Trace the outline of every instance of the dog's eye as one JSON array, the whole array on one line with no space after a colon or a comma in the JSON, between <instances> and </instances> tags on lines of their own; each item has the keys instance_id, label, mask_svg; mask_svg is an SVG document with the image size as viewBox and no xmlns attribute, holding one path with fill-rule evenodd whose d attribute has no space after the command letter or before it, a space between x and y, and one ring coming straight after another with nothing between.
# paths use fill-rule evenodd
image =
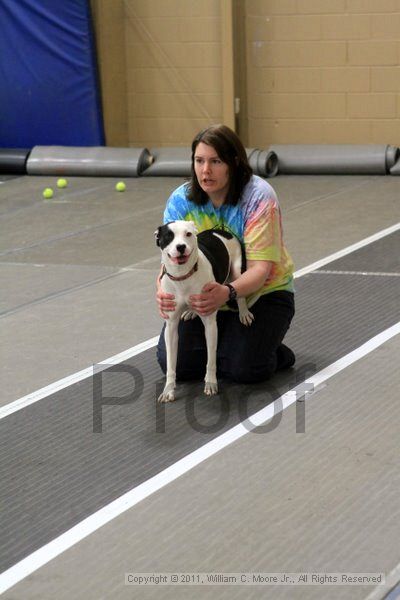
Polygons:
<instances>
[{"instance_id":1,"label":"dog's eye","mask_svg":"<svg viewBox=\"0 0 400 600\"><path fill-rule=\"evenodd\" d=\"M191 232L187 232L186 235L186 237L191 237L192 235L192 233Z\"/></svg>"}]
</instances>

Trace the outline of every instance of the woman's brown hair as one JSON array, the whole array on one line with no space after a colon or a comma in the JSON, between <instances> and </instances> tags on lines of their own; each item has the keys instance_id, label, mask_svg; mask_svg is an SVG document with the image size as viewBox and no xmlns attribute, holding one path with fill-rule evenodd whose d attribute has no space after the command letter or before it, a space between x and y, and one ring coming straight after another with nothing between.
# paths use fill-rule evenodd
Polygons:
<instances>
[{"instance_id":1,"label":"woman's brown hair","mask_svg":"<svg viewBox=\"0 0 400 600\"><path fill-rule=\"evenodd\" d=\"M219 158L228 165L229 171L229 186L226 199L226 204L235 205L239 202L243 189L250 179L252 174L252 170L249 164L244 146L235 132L225 125L214 125L203 130L197 134L192 143L191 170L191 178L189 183L188 194L189 199L199 205L203 205L207 203L208 197L199 184L194 169L194 159L197 146L201 142L212 147L217 153Z\"/></svg>"}]
</instances>

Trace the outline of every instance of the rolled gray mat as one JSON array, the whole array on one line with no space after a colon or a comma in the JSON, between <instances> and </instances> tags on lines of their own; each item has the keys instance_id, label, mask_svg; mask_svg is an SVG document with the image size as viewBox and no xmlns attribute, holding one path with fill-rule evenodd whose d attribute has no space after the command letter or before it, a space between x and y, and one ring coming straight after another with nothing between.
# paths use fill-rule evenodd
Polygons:
<instances>
[{"instance_id":1,"label":"rolled gray mat","mask_svg":"<svg viewBox=\"0 0 400 600\"><path fill-rule=\"evenodd\" d=\"M277 175L278 171L278 158L275 152L267 150L260 150L256 148L252 148L250 149L246 149L246 153L248 158L249 163L254 173L263 177L273 177Z\"/></svg>"},{"instance_id":2,"label":"rolled gray mat","mask_svg":"<svg viewBox=\"0 0 400 600\"><path fill-rule=\"evenodd\" d=\"M395 152L387 145L313 145L273 145L268 149L277 153L279 173L296 174L387 174L387 153L391 161Z\"/></svg>"},{"instance_id":3,"label":"rolled gray mat","mask_svg":"<svg viewBox=\"0 0 400 600\"><path fill-rule=\"evenodd\" d=\"M175 176L190 177L191 173L191 151L190 147L161 147L150 149L151 156L154 158L154 162L141 174L144 176ZM271 177L277 174L278 166L278 160L276 154L273 152L259 150L258 148L246 149L247 157L254 172L264 177Z\"/></svg>"},{"instance_id":4,"label":"rolled gray mat","mask_svg":"<svg viewBox=\"0 0 400 600\"><path fill-rule=\"evenodd\" d=\"M392 167L396 164L400 156L400 149L397 147L393 146L389 146L387 147L386 158L386 162L387 170L391 172Z\"/></svg>"},{"instance_id":5,"label":"rolled gray mat","mask_svg":"<svg viewBox=\"0 0 400 600\"><path fill-rule=\"evenodd\" d=\"M245 148L246 152L248 161L251 167L255 173L256 173L258 166L257 162L257 158L261 150L257 148Z\"/></svg>"},{"instance_id":6,"label":"rolled gray mat","mask_svg":"<svg viewBox=\"0 0 400 600\"><path fill-rule=\"evenodd\" d=\"M390 174L392 175L399 176L400 174L400 158L392 167L390 170Z\"/></svg>"},{"instance_id":7,"label":"rolled gray mat","mask_svg":"<svg viewBox=\"0 0 400 600\"><path fill-rule=\"evenodd\" d=\"M261 150L258 148L245 148L246 154L249 161L249 163L251 158L255 153L259 153Z\"/></svg>"},{"instance_id":8,"label":"rolled gray mat","mask_svg":"<svg viewBox=\"0 0 400 600\"><path fill-rule=\"evenodd\" d=\"M30 149L8 148L0 148L0 174L26 174L26 165L27 159L31 150Z\"/></svg>"},{"instance_id":9,"label":"rolled gray mat","mask_svg":"<svg viewBox=\"0 0 400 600\"><path fill-rule=\"evenodd\" d=\"M52 146L35 146L32 150L27 162L27 172L31 175L62 175L136 177L140 175L152 161L151 153L145 148L86 147Z\"/></svg>"},{"instance_id":10,"label":"rolled gray mat","mask_svg":"<svg viewBox=\"0 0 400 600\"><path fill-rule=\"evenodd\" d=\"M150 151L151 155L154 159L153 163L141 174L144 176L169 176L190 177L191 173L191 147L160 147L158 148L151 148Z\"/></svg>"}]
</instances>

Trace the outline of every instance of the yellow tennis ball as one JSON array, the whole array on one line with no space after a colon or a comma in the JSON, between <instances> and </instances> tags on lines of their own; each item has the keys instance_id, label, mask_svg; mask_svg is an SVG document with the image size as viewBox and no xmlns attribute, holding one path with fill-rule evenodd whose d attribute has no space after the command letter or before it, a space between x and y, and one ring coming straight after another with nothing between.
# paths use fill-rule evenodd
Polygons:
<instances>
[{"instance_id":1,"label":"yellow tennis ball","mask_svg":"<svg viewBox=\"0 0 400 600\"><path fill-rule=\"evenodd\" d=\"M50 188L45 188L43 192L43 197L46 199L51 199L53 197L54 193L52 189Z\"/></svg>"},{"instance_id":2,"label":"yellow tennis ball","mask_svg":"<svg viewBox=\"0 0 400 600\"><path fill-rule=\"evenodd\" d=\"M57 187L61 189L66 188L68 184L67 180L62 178L59 178L57 182Z\"/></svg>"},{"instance_id":3,"label":"yellow tennis ball","mask_svg":"<svg viewBox=\"0 0 400 600\"><path fill-rule=\"evenodd\" d=\"M123 182L121 181L116 184L115 189L120 192L122 192L126 190L126 184Z\"/></svg>"}]
</instances>

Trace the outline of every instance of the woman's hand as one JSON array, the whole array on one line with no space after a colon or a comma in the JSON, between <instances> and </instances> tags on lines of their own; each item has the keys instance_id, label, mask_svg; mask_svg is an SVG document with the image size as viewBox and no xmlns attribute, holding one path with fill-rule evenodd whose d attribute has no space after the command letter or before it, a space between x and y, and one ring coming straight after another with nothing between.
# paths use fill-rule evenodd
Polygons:
<instances>
[{"instance_id":1,"label":"woman's hand","mask_svg":"<svg viewBox=\"0 0 400 600\"><path fill-rule=\"evenodd\" d=\"M164 292L160 289L158 289L156 294L156 298L158 306L160 316L165 319L169 318L168 312L172 312L176 309L175 297L173 294L169 294Z\"/></svg>"},{"instance_id":2,"label":"woman's hand","mask_svg":"<svg viewBox=\"0 0 400 600\"><path fill-rule=\"evenodd\" d=\"M160 272L157 278L156 283L157 292L156 293L156 300L160 316L164 319L168 319L169 317L168 312L173 312L176 308L175 295L167 293L162 290L161 283L161 279L164 274L164 269L162 265L160 271Z\"/></svg>"},{"instance_id":3,"label":"woman's hand","mask_svg":"<svg viewBox=\"0 0 400 600\"><path fill-rule=\"evenodd\" d=\"M200 315L203 316L208 316L220 308L224 304L225 304L229 297L229 288L216 282L210 282L205 284L201 294L192 295L189 299L190 303L190 308Z\"/></svg>"},{"instance_id":4,"label":"woman's hand","mask_svg":"<svg viewBox=\"0 0 400 600\"><path fill-rule=\"evenodd\" d=\"M201 316L208 316L218 309L229 300L229 289L226 285L222 285L215 282L210 282L204 286L201 294L193 295L189 298L191 308ZM259 289L267 278L271 269L272 263L268 261L249 261L247 263L247 270L238 277L233 283L239 298L244 297Z\"/></svg>"},{"instance_id":5,"label":"woman's hand","mask_svg":"<svg viewBox=\"0 0 400 600\"><path fill-rule=\"evenodd\" d=\"M169 318L168 312L172 312L176 309L175 295L164 292L159 284L159 281L157 281L157 288L156 299L160 316L165 319Z\"/></svg>"}]
</instances>

